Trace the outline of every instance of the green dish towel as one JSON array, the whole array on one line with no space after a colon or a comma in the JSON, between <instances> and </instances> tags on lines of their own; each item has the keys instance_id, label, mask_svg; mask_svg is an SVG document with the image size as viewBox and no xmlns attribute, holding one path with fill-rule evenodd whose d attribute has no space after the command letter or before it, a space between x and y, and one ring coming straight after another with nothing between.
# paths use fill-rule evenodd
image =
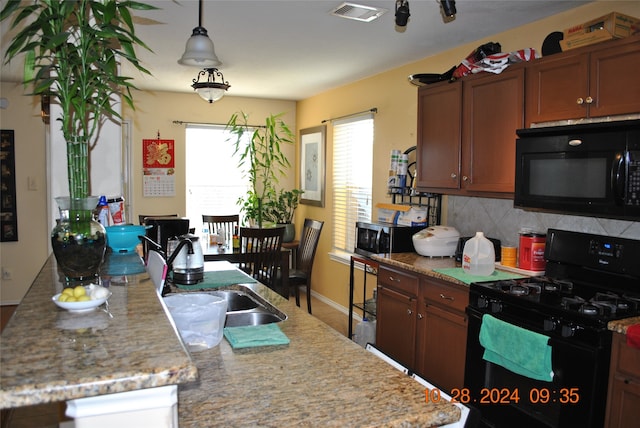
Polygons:
<instances>
[{"instance_id":1,"label":"green dish towel","mask_svg":"<svg viewBox=\"0 0 640 428\"><path fill-rule=\"evenodd\" d=\"M526 276L522 275L503 271L495 269L491 276L481 276L471 275L467 273L461 268L444 268L442 269L433 269L433 271L452 277L467 284L470 284L474 282L478 282L500 280L522 278Z\"/></svg>"},{"instance_id":2,"label":"green dish towel","mask_svg":"<svg viewBox=\"0 0 640 428\"><path fill-rule=\"evenodd\" d=\"M257 281L252 277L239 270L227 270L225 271L213 271L205 272L203 282L191 285L176 284L177 288L185 290L196 290L217 288L242 283L254 283Z\"/></svg>"},{"instance_id":3,"label":"green dish towel","mask_svg":"<svg viewBox=\"0 0 640 428\"><path fill-rule=\"evenodd\" d=\"M225 337L234 349L278 345L285 345L290 343L289 339L281 330L278 325L274 323L253 326L225 327L223 331Z\"/></svg>"},{"instance_id":4,"label":"green dish towel","mask_svg":"<svg viewBox=\"0 0 640 428\"><path fill-rule=\"evenodd\" d=\"M549 337L513 325L498 319L486 313L483 317L479 336L480 344L486 349L482 359L501 366L515 373L534 379L549 382L553 381L552 360L552 348L548 343Z\"/></svg>"}]
</instances>

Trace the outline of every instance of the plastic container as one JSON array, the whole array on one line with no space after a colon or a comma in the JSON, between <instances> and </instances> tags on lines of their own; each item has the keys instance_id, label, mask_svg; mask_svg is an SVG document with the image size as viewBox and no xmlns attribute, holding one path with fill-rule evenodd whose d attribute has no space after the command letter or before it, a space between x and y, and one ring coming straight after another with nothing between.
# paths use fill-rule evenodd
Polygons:
<instances>
[{"instance_id":1,"label":"plastic container","mask_svg":"<svg viewBox=\"0 0 640 428\"><path fill-rule=\"evenodd\" d=\"M222 297L201 293L181 293L165 297L164 301L167 306L183 340L192 351L211 348L218 345L222 339L226 317L227 301Z\"/></svg>"},{"instance_id":2,"label":"plastic container","mask_svg":"<svg viewBox=\"0 0 640 428\"><path fill-rule=\"evenodd\" d=\"M363 347L366 347L367 343L375 344L376 328L376 320L370 321L365 317L356 327L354 335L354 339L356 343Z\"/></svg>"},{"instance_id":3,"label":"plastic container","mask_svg":"<svg viewBox=\"0 0 640 428\"><path fill-rule=\"evenodd\" d=\"M111 225L110 212L107 200L105 196L101 196L98 205L97 210L98 222L102 224L105 228Z\"/></svg>"},{"instance_id":4,"label":"plastic container","mask_svg":"<svg viewBox=\"0 0 640 428\"><path fill-rule=\"evenodd\" d=\"M480 276L489 276L495 271L495 249L493 243L486 238L482 232L476 232L475 236L466 242L463 250L462 267L463 271L471 275Z\"/></svg>"}]
</instances>

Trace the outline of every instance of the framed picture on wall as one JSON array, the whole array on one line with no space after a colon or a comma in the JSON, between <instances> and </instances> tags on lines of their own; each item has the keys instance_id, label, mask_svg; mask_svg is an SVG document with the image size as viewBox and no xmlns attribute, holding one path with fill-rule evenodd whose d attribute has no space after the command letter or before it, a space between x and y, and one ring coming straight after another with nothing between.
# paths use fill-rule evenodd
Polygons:
<instances>
[{"instance_id":1,"label":"framed picture on wall","mask_svg":"<svg viewBox=\"0 0 640 428\"><path fill-rule=\"evenodd\" d=\"M301 197L300 203L324 208L325 173L325 145L326 125L300 130L300 153L301 159L300 168L300 187L304 192Z\"/></svg>"},{"instance_id":2,"label":"framed picture on wall","mask_svg":"<svg viewBox=\"0 0 640 428\"><path fill-rule=\"evenodd\" d=\"M15 159L14 130L0 130L0 184L1 188L0 195L0 242L18 241L17 213L16 190L15 167Z\"/></svg>"}]
</instances>

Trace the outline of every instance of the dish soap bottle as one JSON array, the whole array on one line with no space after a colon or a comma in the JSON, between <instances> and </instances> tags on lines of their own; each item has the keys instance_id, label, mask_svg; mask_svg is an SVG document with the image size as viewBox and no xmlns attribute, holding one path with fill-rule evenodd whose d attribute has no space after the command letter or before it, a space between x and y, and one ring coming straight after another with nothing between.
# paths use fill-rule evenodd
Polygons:
<instances>
[{"instance_id":1,"label":"dish soap bottle","mask_svg":"<svg viewBox=\"0 0 640 428\"><path fill-rule=\"evenodd\" d=\"M463 251L462 268L465 273L478 276L489 276L495 271L495 250L493 244L484 236L483 232L476 232L476 236L468 240L465 244Z\"/></svg>"}]
</instances>

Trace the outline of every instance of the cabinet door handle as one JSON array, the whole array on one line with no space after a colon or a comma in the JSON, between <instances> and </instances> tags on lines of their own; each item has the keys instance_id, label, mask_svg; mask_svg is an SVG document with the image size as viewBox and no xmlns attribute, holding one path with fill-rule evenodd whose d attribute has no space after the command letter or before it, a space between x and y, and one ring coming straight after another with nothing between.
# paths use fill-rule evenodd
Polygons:
<instances>
[{"instance_id":1,"label":"cabinet door handle","mask_svg":"<svg viewBox=\"0 0 640 428\"><path fill-rule=\"evenodd\" d=\"M453 301L455 300L455 298L451 296L447 296L441 293L440 296L441 299Z\"/></svg>"},{"instance_id":2,"label":"cabinet door handle","mask_svg":"<svg viewBox=\"0 0 640 428\"><path fill-rule=\"evenodd\" d=\"M576 102L577 102L578 105L582 105L584 103L584 99L580 97L581 98L578 98Z\"/></svg>"},{"instance_id":3,"label":"cabinet door handle","mask_svg":"<svg viewBox=\"0 0 640 428\"><path fill-rule=\"evenodd\" d=\"M407 315L411 316L413 312L411 309L407 309Z\"/></svg>"},{"instance_id":4,"label":"cabinet door handle","mask_svg":"<svg viewBox=\"0 0 640 428\"><path fill-rule=\"evenodd\" d=\"M418 313L418 319L423 319L423 315L420 313Z\"/></svg>"},{"instance_id":5,"label":"cabinet door handle","mask_svg":"<svg viewBox=\"0 0 640 428\"><path fill-rule=\"evenodd\" d=\"M451 173L451 177L452 179L456 179L457 178L457 174L455 173Z\"/></svg>"},{"instance_id":6,"label":"cabinet door handle","mask_svg":"<svg viewBox=\"0 0 640 428\"><path fill-rule=\"evenodd\" d=\"M585 101L588 104L592 104L593 102L594 101L592 97L588 96Z\"/></svg>"},{"instance_id":7,"label":"cabinet door handle","mask_svg":"<svg viewBox=\"0 0 640 428\"><path fill-rule=\"evenodd\" d=\"M396 278L392 276L389 276L389 280L395 282L401 282L401 279L400 278Z\"/></svg>"},{"instance_id":8,"label":"cabinet door handle","mask_svg":"<svg viewBox=\"0 0 640 428\"><path fill-rule=\"evenodd\" d=\"M466 182L467 181L470 179L466 176L464 176L463 175L462 180Z\"/></svg>"}]
</instances>

